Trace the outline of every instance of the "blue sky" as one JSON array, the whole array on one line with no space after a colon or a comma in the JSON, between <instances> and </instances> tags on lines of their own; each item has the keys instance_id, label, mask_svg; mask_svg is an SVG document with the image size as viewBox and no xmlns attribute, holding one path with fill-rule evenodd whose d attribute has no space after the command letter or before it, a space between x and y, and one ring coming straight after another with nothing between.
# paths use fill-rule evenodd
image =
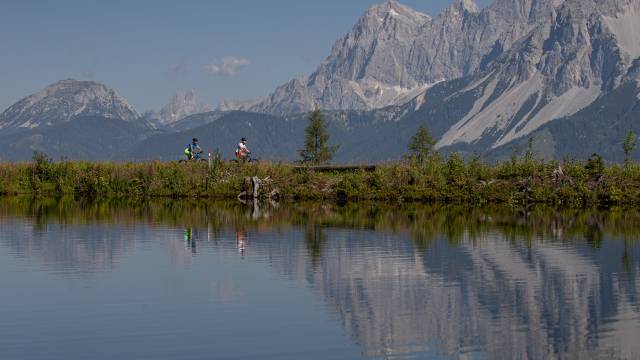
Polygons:
<instances>
[{"instance_id":1,"label":"blue sky","mask_svg":"<svg viewBox=\"0 0 640 360\"><path fill-rule=\"evenodd\" d=\"M37 91L52 82L66 78L95 80L113 87L140 111L162 107L177 91L194 89L202 102L213 105L224 99L245 99L265 95L276 86L297 76L310 73L329 53L334 41L348 32L358 18L369 6L381 0L93 0L0 0L0 43L3 49L0 56L0 109L4 109L23 97ZM453 0L400 0L405 4L434 16ZM479 5L485 6L491 0L477 0Z\"/></svg>"}]
</instances>

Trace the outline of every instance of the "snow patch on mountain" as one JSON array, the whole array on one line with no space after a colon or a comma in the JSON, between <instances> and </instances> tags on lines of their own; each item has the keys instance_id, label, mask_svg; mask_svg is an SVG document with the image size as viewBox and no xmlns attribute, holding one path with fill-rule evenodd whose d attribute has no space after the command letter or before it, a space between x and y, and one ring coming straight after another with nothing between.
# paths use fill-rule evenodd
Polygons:
<instances>
[{"instance_id":1,"label":"snow patch on mountain","mask_svg":"<svg viewBox=\"0 0 640 360\"><path fill-rule=\"evenodd\" d=\"M31 122L33 121L30 120L24 123L19 125L18 127L23 128L34 128L38 126L39 125Z\"/></svg>"},{"instance_id":2,"label":"snow patch on mountain","mask_svg":"<svg viewBox=\"0 0 640 360\"><path fill-rule=\"evenodd\" d=\"M553 99L549 104L544 107L532 118L526 121L524 126L519 126L513 129L503 136L499 141L494 144L493 149L506 144L512 141L530 134L548 122L565 117L573 115L591 104L603 93L599 87L581 88L577 87L571 89L560 96Z\"/></svg>"},{"instance_id":3,"label":"snow patch on mountain","mask_svg":"<svg viewBox=\"0 0 640 360\"><path fill-rule=\"evenodd\" d=\"M603 16L604 22L615 37L621 50L631 56L632 61L640 56L640 4L636 3L630 3L619 13L614 16Z\"/></svg>"},{"instance_id":4,"label":"snow patch on mountain","mask_svg":"<svg viewBox=\"0 0 640 360\"><path fill-rule=\"evenodd\" d=\"M536 76L526 81L521 83L506 91L493 102L488 103L490 98L494 96L499 80L494 78L484 89L483 95L475 102L471 111L461 120L455 125L448 130L437 144L437 148L453 145L460 142L471 143L480 139L487 134L487 131L497 132L502 131L509 126L523 104L533 95L539 92L543 86L543 82L541 76Z\"/></svg>"}]
</instances>

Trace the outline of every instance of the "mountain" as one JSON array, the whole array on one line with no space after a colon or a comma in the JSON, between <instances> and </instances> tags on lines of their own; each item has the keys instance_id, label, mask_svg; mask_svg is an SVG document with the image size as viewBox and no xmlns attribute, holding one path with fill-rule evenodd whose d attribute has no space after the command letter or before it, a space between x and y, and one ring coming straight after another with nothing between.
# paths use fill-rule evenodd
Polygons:
<instances>
[{"instance_id":1,"label":"mountain","mask_svg":"<svg viewBox=\"0 0 640 360\"><path fill-rule=\"evenodd\" d=\"M201 113L197 113L186 117L176 122L169 124L165 129L169 131L178 132L188 130L200 127L207 124L214 122L228 113L229 112L217 110L215 111L210 111Z\"/></svg>"},{"instance_id":2,"label":"mountain","mask_svg":"<svg viewBox=\"0 0 640 360\"><path fill-rule=\"evenodd\" d=\"M102 84L90 81L79 81L68 79L51 84L36 94L28 96L10 107L0 115L0 161L21 161L30 159L34 151L42 151L55 159L63 158L93 160L111 160L114 155L153 134L149 125L127 101L114 90Z\"/></svg>"},{"instance_id":3,"label":"mountain","mask_svg":"<svg viewBox=\"0 0 640 360\"><path fill-rule=\"evenodd\" d=\"M265 99L258 103L237 104L234 108L282 115L307 111L316 106L327 110L342 109L366 110L404 103L436 83L468 75L487 64L533 28L539 20L551 12L560 0L499 0L481 11L472 0L457 0L438 16L434 18L416 11L393 0L372 6L358 21L350 33L336 42L329 56L312 75L295 79L279 87Z\"/></svg>"},{"instance_id":4,"label":"mountain","mask_svg":"<svg viewBox=\"0 0 640 360\"><path fill-rule=\"evenodd\" d=\"M194 114L207 112L211 110L209 106L199 103L196 95L193 90L189 90L189 91L177 93L172 99L170 103L164 106L159 112L153 111L145 113L145 117L153 124L157 127L163 127L170 126L190 115Z\"/></svg>"},{"instance_id":5,"label":"mountain","mask_svg":"<svg viewBox=\"0 0 640 360\"><path fill-rule=\"evenodd\" d=\"M0 161L23 161L31 159L34 151L42 151L52 158L57 160L63 158L89 160L111 160L125 148L129 148L148 137L149 129L136 123L119 119L96 116L77 116L66 122L59 122L49 126L44 126L7 133L0 132Z\"/></svg>"},{"instance_id":6,"label":"mountain","mask_svg":"<svg viewBox=\"0 0 640 360\"><path fill-rule=\"evenodd\" d=\"M100 138L100 156L115 159L177 159L191 138L197 135L208 150L218 148L229 158L240 137L247 137L258 158L277 160L293 160L302 146L307 109L318 105L326 111L332 143L342 144L336 156L336 162L372 162L399 159L406 151L408 141L419 125L426 124L438 140L437 147L442 153L457 151L466 156L478 154L492 160L507 156L516 148L523 148L531 137L537 154L550 158L573 157L585 158L598 151L609 161L618 161L622 158L621 141L628 130L640 133L640 42L640 0L498 0L481 11L471 0L458 0L434 19L391 0L371 7L346 37L337 42L329 58L310 76L292 81L261 102L246 107L253 111L213 111L186 115L201 110L193 92L177 96L166 109L163 130L152 132L127 103L116 94L109 104L103 97L78 94L108 93L116 92L96 83L65 80L19 102L1 115L0 148L11 154L20 154L19 149L29 156L32 149L41 149L65 156L62 150L73 151L73 126L78 126L87 138ZM117 128L130 131L120 123L135 125L130 137L119 137ZM81 122L85 114L101 114L86 124ZM106 124L96 124L98 119L122 119ZM114 140L114 146L108 147L109 135L125 141ZM93 154L89 148L75 155ZM65 144L56 143L54 136L60 136ZM234 108L233 104L225 103L225 110Z\"/></svg>"},{"instance_id":7,"label":"mountain","mask_svg":"<svg viewBox=\"0 0 640 360\"><path fill-rule=\"evenodd\" d=\"M529 135L535 140L534 149L538 155L548 158L568 158L585 159L594 153L598 153L607 160L620 163L624 161L624 154L622 150L622 143L629 130L640 135L640 89L636 82L626 82L612 91L602 96L593 103L575 114L546 124ZM509 147L524 149L527 145L527 138L520 138L507 146L503 146L492 150L487 156L494 158L504 158L508 156L510 151Z\"/></svg>"},{"instance_id":8,"label":"mountain","mask_svg":"<svg viewBox=\"0 0 640 360\"><path fill-rule=\"evenodd\" d=\"M608 160L615 161L622 157L621 141L628 130L640 133L640 41L629 34L636 34L640 23L640 0L566 0L546 16L540 18L530 31L469 75L435 84L404 104L374 110L326 111L332 141L342 144L335 161L346 162L381 161L400 158L404 154L408 140L419 125L425 123L439 140L437 146L442 153L457 151L464 155L479 154L491 159L508 156L514 147L523 148L529 138L533 138L536 150L542 156L556 158L570 156L588 157L592 152L601 152ZM215 144L223 133L230 137L228 146L232 146L235 139L244 136L249 137L262 148L257 157L277 159L294 159L303 139L304 115L289 115L265 117L271 124L263 124L249 113L234 113L233 117L221 116L211 123L189 132L211 134ZM278 134L267 131L269 126L278 130ZM533 12L528 12L527 18L536 17ZM186 139L188 134L179 135Z\"/></svg>"},{"instance_id":9,"label":"mountain","mask_svg":"<svg viewBox=\"0 0 640 360\"><path fill-rule=\"evenodd\" d=\"M298 150L303 147L305 128L307 124L306 113L284 117L266 114L235 111L221 114L213 121L201 126L177 132L157 134L137 143L117 156L118 159L153 160L175 160L182 157L182 150L194 136L198 137L204 149L210 151L220 150L224 158L232 158L236 145L243 136L249 140L249 147L257 158L264 160L283 161L291 161L299 159ZM330 134L330 143L341 145L335 157L335 162L348 163L375 162L398 159L405 154L409 139L419 124L418 122L392 120L398 115L396 107L385 110L371 111L329 111L324 113L328 121L328 130ZM198 115L194 115L194 119L203 119ZM213 116L210 112L201 116Z\"/></svg>"},{"instance_id":10,"label":"mountain","mask_svg":"<svg viewBox=\"0 0 640 360\"><path fill-rule=\"evenodd\" d=\"M305 123L296 119L291 120L266 114L238 112L229 112L211 122L199 127L182 131L159 134L138 143L122 152L118 157L124 160L130 159L139 160L177 160L183 158L183 150L190 142L193 137L199 137L202 148L206 151L214 151L218 149L226 159L231 157L240 139L246 136L249 140L249 146L258 157L274 159L292 159L296 154L298 138L287 138L291 134L300 134L304 129Z\"/></svg>"},{"instance_id":11,"label":"mountain","mask_svg":"<svg viewBox=\"0 0 640 360\"><path fill-rule=\"evenodd\" d=\"M75 118L85 116L95 116L110 119L119 119L130 122L137 121L141 116L125 99L112 89L100 83L89 81L79 81L71 79L66 79L50 85L38 93L29 96L19 101L0 114L0 130L15 129L32 129L44 126L51 126L71 121Z\"/></svg>"},{"instance_id":12,"label":"mountain","mask_svg":"<svg viewBox=\"0 0 640 360\"><path fill-rule=\"evenodd\" d=\"M490 64L485 71L480 71L468 77L451 82L440 88L426 91L409 105L429 124L438 123L433 127L446 128L437 144L438 148L454 148L471 151L492 152L500 148L510 147L513 141L528 137L542 127L553 122L567 122L567 126L576 125L574 115L589 107L599 99L605 99L627 108L633 108L634 96L628 97L630 103L622 104L610 95L622 86L630 92L637 94L638 72L638 58L640 54L640 42L637 38L629 40L629 33L640 28L640 0L567 0L553 12L549 18L538 26ZM601 113L605 118L599 120L603 127L611 126L618 120ZM576 143L573 149L585 145ZM563 137L555 140L563 143ZM585 134L587 138L595 134Z\"/></svg>"}]
</instances>

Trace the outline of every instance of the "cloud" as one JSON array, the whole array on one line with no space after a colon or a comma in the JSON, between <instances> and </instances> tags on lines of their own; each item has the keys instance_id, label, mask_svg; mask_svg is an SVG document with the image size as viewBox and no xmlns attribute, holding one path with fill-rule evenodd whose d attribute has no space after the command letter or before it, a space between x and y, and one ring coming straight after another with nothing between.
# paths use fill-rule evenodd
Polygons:
<instances>
[{"instance_id":1,"label":"cloud","mask_svg":"<svg viewBox=\"0 0 640 360\"><path fill-rule=\"evenodd\" d=\"M249 60L245 58L233 56L228 56L219 61L215 61L205 65L204 68L205 72L211 75L222 76L228 77L233 76L239 71L250 64Z\"/></svg>"},{"instance_id":2,"label":"cloud","mask_svg":"<svg viewBox=\"0 0 640 360\"><path fill-rule=\"evenodd\" d=\"M184 76L189 73L191 68L191 64L187 61L180 61L180 62L172 64L169 65L167 69L167 73L170 77L183 76Z\"/></svg>"}]
</instances>

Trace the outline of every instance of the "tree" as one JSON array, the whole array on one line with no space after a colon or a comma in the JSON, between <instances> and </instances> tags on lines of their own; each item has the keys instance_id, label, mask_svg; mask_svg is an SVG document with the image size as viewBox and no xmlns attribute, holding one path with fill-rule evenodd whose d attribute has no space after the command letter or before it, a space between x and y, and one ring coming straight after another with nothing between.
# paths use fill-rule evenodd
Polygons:
<instances>
[{"instance_id":1,"label":"tree","mask_svg":"<svg viewBox=\"0 0 640 360\"><path fill-rule=\"evenodd\" d=\"M329 163L334 156L338 149L339 145L328 146L329 136L327 130L327 125L321 110L316 109L309 113L309 124L305 130L305 142L304 149L299 150L302 163L317 165L325 164Z\"/></svg>"},{"instance_id":2,"label":"tree","mask_svg":"<svg viewBox=\"0 0 640 360\"><path fill-rule=\"evenodd\" d=\"M423 160L433 153L434 148L436 141L433 137L428 129L425 125L421 125L413 136L410 140L408 148L409 148L409 157L414 159Z\"/></svg>"},{"instance_id":3,"label":"tree","mask_svg":"<svg viewBox=\"0 0 640 360\"><path fill-rule=\"evenodd\" d=\"M631 155L635 148L637 144L637 137L635 133L632 131L630 129L623 143L623 149L625 157L625 165L629 165L631 161Z\"/></svg>"},{"instance_id":4,"label":"tree","mask_svg":"<svg viewBox=\"0 0 640 360\"><path fill-rule=\"evenodd\" d=\"M591 178L596 178L604 174L604 161L602 157L598 154L594 152L588 160L585 168L587 172Z\"/></svg>"}]
</instances>

